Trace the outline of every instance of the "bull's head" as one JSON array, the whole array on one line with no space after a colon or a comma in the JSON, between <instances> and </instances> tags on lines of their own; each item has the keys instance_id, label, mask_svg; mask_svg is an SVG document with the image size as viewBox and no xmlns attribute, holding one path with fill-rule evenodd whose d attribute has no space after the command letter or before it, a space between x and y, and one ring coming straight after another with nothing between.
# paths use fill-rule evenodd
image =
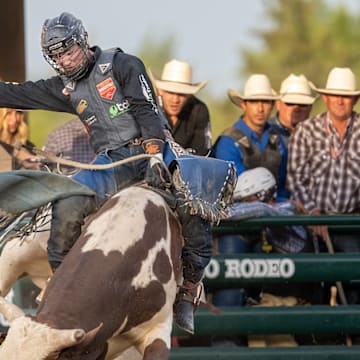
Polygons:
<instances>
[{"instance_id":1,"label":"bull's head","mask_svg":"<svg viewBox=\"0 0 360 360\"><path fill-rule=\"evenodd\" d=\"M93 338L96 334L100 327L99 327L88 333L81 329L61 330L57 329L53 329L46 325L37 322L31 318L26 316L24 312L19 308L0 296L0 311L11 325L7 336L0 348L0 359L15 360L43 360L52 358L56 358L53 354L58 354L62 350L80 343L89 337Z\"/></svg>"}]
</instances>

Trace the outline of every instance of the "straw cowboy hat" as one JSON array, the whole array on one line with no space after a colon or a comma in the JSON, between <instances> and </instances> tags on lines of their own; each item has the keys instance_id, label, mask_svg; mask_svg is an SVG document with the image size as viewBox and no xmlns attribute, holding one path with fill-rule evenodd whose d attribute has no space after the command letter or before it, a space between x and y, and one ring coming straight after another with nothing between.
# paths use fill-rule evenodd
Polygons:
<instances>
[{"instance_id":1,"label":"straw cowboy hat","mask_svg":"<svg viewBox=\"0 0 360 360\"><path fill-rule=\"evenodd\" d=\"M180 61L173 59L165 64L162 73L160 80L155 75L151 74L155 81L156 88L167 91L182 94L194 94L196 93L207 84L207 81L202 81L198 83L192 83L192 68L190 64L184 61Z\"/></svg>"},{"instance_id":2,"label":"straw cowboy hat","mask_svg":"<svg viewBox=\"0 0 360 360\"><path fill-rule=\"evenodd\" d=\"M306 77L302 74L298 76L294 75L295 74L291 74L281 83L280 92L280 100L285 103L298 104L311 105L316 101L316 97L312 95L310 84Z\"/></svg>"},{"instance_id":3,"label":"straw cowboy hat","mask_svg":"<svg viewBox=\"0 0 360 360\"><path fill-rule=\"evenodd\" d=\"M244 93L243 95L232 89L228 89L228 95L230 99L235 105L240 106L241 101L252 100L275 100L279 98L276 93L271 87L270 80L266 75L262 74L252 74L248 79L245 84L244 89Z\"/></svg>"},{"instance_id":4,"label":"straw cowboy hat","mask_svg":"<svg viewBox=\"0 0 360 360\"><path fill-rule=\"evenodd\" d=\"M326 88L316 88L314 85L310 84L314 90L322 94L337 95L352 96L356 96L360 94L360 90L356 89L357 88L356 79L354 74L350 68L346 68L334 67L330 72L327 79Z\"/></svg>"}]
</instances>

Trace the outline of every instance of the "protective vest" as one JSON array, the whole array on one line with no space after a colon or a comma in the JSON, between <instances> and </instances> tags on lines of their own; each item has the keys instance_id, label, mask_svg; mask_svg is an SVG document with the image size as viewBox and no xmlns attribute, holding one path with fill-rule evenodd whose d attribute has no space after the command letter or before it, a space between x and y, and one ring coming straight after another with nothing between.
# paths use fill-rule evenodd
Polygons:
<instances>
[{"instance_id":1,"label":"protective vest","mask_svg":"<svg viewBox=\"0 0 360 360\"><path fill-rule=\"evenodd\" d=\"M65 90L69 93L71 102L77 112L79 117L88 129L90 136L90 143L96 154L105 149L115 149L125 145L131 140L141 135L140 130L133 116L130 111L132 105L124 98L119 85L113 75L112 68L114 55L122 50L115 48L101 52L99 57L93 67L88 76L76 81L64 80Z\"/></svg>"},{"instance_id":2,"label":"protective vest","mask_svg":"<svg viewBox=\"0 0 360 360\"><path fill-rule=\"evenodd\" d=\"M261 151L255 144L251 142L247 136L240 130L232 127L225 130L222 135L230 136L240 147L243 157L243 162L246 169L252 169L258 167L264 167L268 169L273 175L277 180L279 172L281 160L281 153L278 144L278 135L270 130L269 136L269 140L264 150Z\"/></svg>"}]
</instances>

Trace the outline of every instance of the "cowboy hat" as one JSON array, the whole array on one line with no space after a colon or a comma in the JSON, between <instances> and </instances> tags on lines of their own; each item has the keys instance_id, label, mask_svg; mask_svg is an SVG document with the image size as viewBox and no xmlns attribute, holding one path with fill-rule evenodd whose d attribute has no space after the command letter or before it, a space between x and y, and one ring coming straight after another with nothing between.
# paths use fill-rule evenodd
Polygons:
<instances>
[{"instance_id":1,"label":"cowboy hat","mask_svg":"<svg viewBox=\"0 0 360 360\"><path fill-rule=\"evenodd\" d=\"M252 100L275 100L279 98L276 93L271 87L270 80L266 75L262 74L252 74L248 79L245 84L244 89L244 93L243 95L232 89L228 89L228 95L230 99L235 105L240 106L241 101Z\"/></svg>"},{"instance_id":2,"label":"cowboy hat","mask_svg":"<svg viewBox=\"0 0 360 360\"><path fill-rule=\"evenodd\" d=\"M311 105L316 101L316 97L312 96L311 90L309 82L303 74L298 76L291 74L281 83L280 92L280 100L285 103L298 104Z\"/></svg>"},{"instance_id":3,"label":"cowboy hat","mask_svg":"<svg viewBox=\"0 0 360 360\"><path fill-rule=\"evenodd\" d=\"M310 84L314 90L321 94L338 95L351 96L355 96L360 94L360 90L357 90L356 79L354 74L350 68L344 68L334 67L330 72L327 79L326 88L316 88L314 85Z\"/></svg>"},{"instance_id":4,"label":"cowboy hat","mask_svg":"<svg viewBox=\"0 0 360 360\"><path fill-rule=\"evenodd\" d=\"M207 81L202 81L198 83L192 83L192 69L190 64L184 61L180 61L173 59L164 65L163 71L160 79L155 76L151 74L155 80L155 84L157 88L167 91L182 94L194 94L197 92L207 84Z\"/></svg>"}]
</instances>

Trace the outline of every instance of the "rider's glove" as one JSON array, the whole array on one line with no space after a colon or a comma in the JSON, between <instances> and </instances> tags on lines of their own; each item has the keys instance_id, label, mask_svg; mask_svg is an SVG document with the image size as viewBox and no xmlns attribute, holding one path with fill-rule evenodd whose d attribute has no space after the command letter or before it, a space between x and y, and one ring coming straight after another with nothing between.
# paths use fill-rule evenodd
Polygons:
<instances>
[{"instance_id":1,"label":"rider's glove","mask_svg":"<svg viewBox=\"0 0 360 360\"><path fill-rule=\"evenodd\" d=\"M156 187L161 189L165 189L169 187L170 181L168 171L163 164L163 157L162 153L164 149L164 141L157 139L148 139L143 141L143 146L146 154L153 155L149 162L149 165L145 175L145 181L151 186Z\"/></svg>"}]
</instances>

